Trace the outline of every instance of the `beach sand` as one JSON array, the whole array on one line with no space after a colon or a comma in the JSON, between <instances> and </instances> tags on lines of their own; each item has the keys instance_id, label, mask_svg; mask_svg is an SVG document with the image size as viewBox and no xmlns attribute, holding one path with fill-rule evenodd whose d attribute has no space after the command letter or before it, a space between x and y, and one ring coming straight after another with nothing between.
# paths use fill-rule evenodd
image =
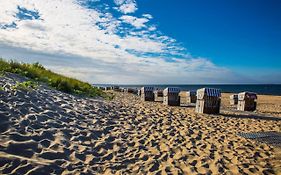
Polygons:
<instances>
[{"instance_id":1,"label":"beach sand","mask_svg":"<svg viewBox=\"0 0 281 175\"><path fill-rule=\"evenodd\" d=\"M114 100L110 101L99 99L80 98L41 86L37 90L23 91L12 91L9 86L15 84L15 80L22 81L21 77L11 75L0 78L0 85L4 87L5 91L0 91L0 174L126 174L277 174L281 172L281 153L280 148L246 139L236 135L240 132L277 131L281 133L281 117L280 110L281 98L276 96L259 96L258 112L265 116L256 118L252 115L243 115L230 110L229 101L229 94L223 94L222 101L224 111L219 115L196 114L193 107L169 107L157 102L142 102L139 97L132 94L113 92L116 96Z\"/></svg>"},{"instance_id":2,"label":"beach sand","mask_svg":"<svg viewBox=\"0 0 281 175\"><path fill-rule=\"evenodd\" d=\"M257 113L266 115L273 116L281 117L281 96L265 95L258 95L257 106ZM222 107L225 108L230 109L234 109L235 107L230 105L229 100L229 96L233 94L234 93L223 93L222 96Z\"/></svg>"}]
</instances>

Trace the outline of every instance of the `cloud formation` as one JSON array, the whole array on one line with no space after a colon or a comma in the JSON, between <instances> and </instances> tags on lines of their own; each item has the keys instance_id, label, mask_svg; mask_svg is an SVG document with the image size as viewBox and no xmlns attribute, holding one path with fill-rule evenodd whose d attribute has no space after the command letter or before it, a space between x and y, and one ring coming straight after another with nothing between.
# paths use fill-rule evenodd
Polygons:
<instances>
[{"instance_id":1,"label":"cloud formation","mask_svg":"<svg viewBox=\"0 0 281 175\"><path fill-rule=\"evenodd\" d=\"M44 1L32 0L6 0L1 2L0 14L0 41L5 47L16 48L21 48L26 51L21 53L26 57L27 49L30 57L35 53L47 54L67 62L68 55L74 55L76 59L72 59L71 64L80 65L79 67L74 67L69 64L56 65L56 61L48 61L48 67L58 72L80 78L91 82L106 83L189 83L188 77L193 78L192 82L197 83L206 81L215 82L221 81L225 78L220 75L225 74L232 74L228 69L218 67L206 58L194 58L174 39L162 34L152 22L153 16L149 14L144 14L139 17L131 14L137 10L137 5L135 0L114 0L115 6L111 7L103 2L98 0L86 1L88 3L100 3L102 8L97 8L83 4L79 1L71 0L48 0ZM86 65L82 63L85 59L89 59L90 64ZM116 16L112 11L117 9L120 14ZM14 56L11 52L10 57ZM18 54L17 58L21 58Z\"/></svg>"},{"instance_id":2,"label":"cloud formation","mask_svg":"<svg viewBox=\"0 0 281 175\"><path fill-rule=\"evenodd\" d=\"M124 22L130 24L138 29L145 27L146 27L145 23L146 23L150 20L147 18L139 18L132 16L126 15L124 15L119 18L120 19Z\"/></svg>"},{"instance_id":3,"label":"cloud formation","mask_svg":"<svg viewBox=\"0 0 281 175\"><path fill-rule=\"evenodd\" d=\"M137 5L135 0L114 0L115 4L119 7L117 9L123 13L126 14L135 12L137 9Z\"/></svg>"}]
</instances>

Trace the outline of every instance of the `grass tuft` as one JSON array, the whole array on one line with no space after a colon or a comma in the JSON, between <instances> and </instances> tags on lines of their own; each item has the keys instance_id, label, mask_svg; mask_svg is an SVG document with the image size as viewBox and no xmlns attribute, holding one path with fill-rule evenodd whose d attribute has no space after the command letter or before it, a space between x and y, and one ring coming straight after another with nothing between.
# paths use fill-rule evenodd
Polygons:
<instances>
[{"instance_id":1,"label":"grass tuft","mask_svg":"<svg viewBox=\"0 0 281 175\"><path fill-rule=\"evenodd\" d=\"M13 86L12 89L17 90L25 90L27 91L32 89L36 89L38 87L38 83L37 83L33 81L26 81L22 82L17 82L16 85Z\"/></svg>"},{"instance_id":2,"label":"grass tuft","mask_svg":"<svg viewBox=\"0 0 281 175\"><path fill-rule=\"evenodd\" d=\"M103 97L107 99L112 99L113 97L111 95L107 94L101 90L94 87L90 84L76 79L67 77L53 72L45 68L40 64L38 62L33 64L21 63L13 61L7 61L3 59L0 58L0 72L8 72L22 75L31 79L34 81L47 83L50 86L60 91L67 93L85 96L90 97L94 97L98 96ZM18 86L23 88L33 86L33 85L30 80L27 82L23 82L23 84L19 84Z\"/></svg>"}]
</instances>

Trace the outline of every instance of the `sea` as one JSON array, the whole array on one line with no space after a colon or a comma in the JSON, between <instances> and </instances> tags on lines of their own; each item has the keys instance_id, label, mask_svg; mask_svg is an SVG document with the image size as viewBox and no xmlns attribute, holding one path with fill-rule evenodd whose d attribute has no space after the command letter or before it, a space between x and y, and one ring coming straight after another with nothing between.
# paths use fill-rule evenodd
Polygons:
<instances>
[{"instance_id":1,"label":"sea","mask_svg":"<svg viewBox=\"0 0 281 175\"><path fill-rule=\"evenodd\" d=\"M127 88L140 88L144 86L152 86L157 88L164 89L167 87L177 87L181 89L182 90L195 90L206 87L219 89L223 92L233 93L237 93L245 91L254 92L261 95L276 95L281 96L281 84L252 84L248 85L244 84L223 84L209 85L211 84L206 85L202 84L194 85L167 85L169 84L163 85L165 84L161 85L157 84L159 85L113 85L116 86ZM105 85L98 85L101 86L113 86L112 85Z\"/></svg>"}]
</instances>

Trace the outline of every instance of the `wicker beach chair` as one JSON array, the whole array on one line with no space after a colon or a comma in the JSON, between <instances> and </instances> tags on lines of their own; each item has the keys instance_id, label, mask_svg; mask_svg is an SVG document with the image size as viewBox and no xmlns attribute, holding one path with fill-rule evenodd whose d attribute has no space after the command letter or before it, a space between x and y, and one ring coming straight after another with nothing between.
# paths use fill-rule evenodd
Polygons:
<instances>
[{"instance_id":1,"label":"wicker beach chair","mask_svg":"<svg viewBox=\"0 0 281 175\"><path fill-rule=\"evenodd\" d=\"M141 89L138 89L137 91L137 95L140 96L141 96Z\"/></svg>"},{"instance_id":2,"label":"wicker beach chair","mask_svg":"<svg viewBox=\"0 0 281 175\"><path fill-rule=\"evenodd\" d=\"M163 102L163 90L158 89L154 91L154 101L159 102Z\"/></svg>"},{"instance_id":3,"label":"wicker beach chair","mask_svg":"<svg viewBox=\"0 0 281 175\"><path fill-rule=\"evenodd\" d=\"M180 89L176 87L167 87L167 88L163 90L163 104L173 106L179 106L180 104L180 100L179 95Z\"/></svg>"},{"instance_id":4,"label":"wicker beach chair","mask_svg":"<svg viewBox=\"0 0 281 175\"><path fill-rule=\"evenodd\" d=\"M121 90L119 86L112 86L112 90L117 91L119 91L120 93Z\"/></svg>"},{"instance_id":5,"label":"wicker beach chair","mask_svg":"<svg viewBox=\"0 0 281 175\"><path fill-rule=\"evenodd\" d=\"M237 110L246 111L254 111L256 110L257 102L257 94L252 92L242 92L238 94L238 101Z\"/></svg>"},{"instance_id":6,"label":"wicker beach chair","mask_svg":"<svg viewBox=\"0 0 281 175\"><path fill-rule=\"evenodd\" d=\"M105 87L105 91L107 91L111 90L111 87Z\"/></svg>"},{"instance_id":7,"label":"wicker beach chair","mask_svg":"<svg viewBox=\"0 0 281 175\"><path fill-rule=\"evenodd\" d=\"M234 95L230 95L230 105L237 105L238 103L238 94L232 94Z\"/></svg>"},{"instance_id":8,"label":"wicker beach chair","mask_svg":"<svg viewBox=\"0 0 281 175\"><path fill-rule=\"evenodd\" d=\"M196 103L196 91L182 91L179 93L180 99L180 105L182 106L186 106L192 103Z\"/></svg>"},{"instance_id":9,"label":"wicker beach chair","mask_svg":"<svg viewBox=\"0 0 281 175\"><path fill-rule=\"evenodd\" d=\"M198 113L216 114L220 112L221 96L221 92L219 89L209 88L203 88L197 90L197 98L195 111Z\"/></svg>"},{"instance_id":10,"label":"wicker beach chair","mask_svg":"<svg viewBox=\"0 0 281 175\"><path fill-rule=\"evenodd\" d=\"M154 95L153 90L154 92L154 87L142 87L141 90L141 99L144 101L154 101Z\"/></svg>"}]
</instances>

